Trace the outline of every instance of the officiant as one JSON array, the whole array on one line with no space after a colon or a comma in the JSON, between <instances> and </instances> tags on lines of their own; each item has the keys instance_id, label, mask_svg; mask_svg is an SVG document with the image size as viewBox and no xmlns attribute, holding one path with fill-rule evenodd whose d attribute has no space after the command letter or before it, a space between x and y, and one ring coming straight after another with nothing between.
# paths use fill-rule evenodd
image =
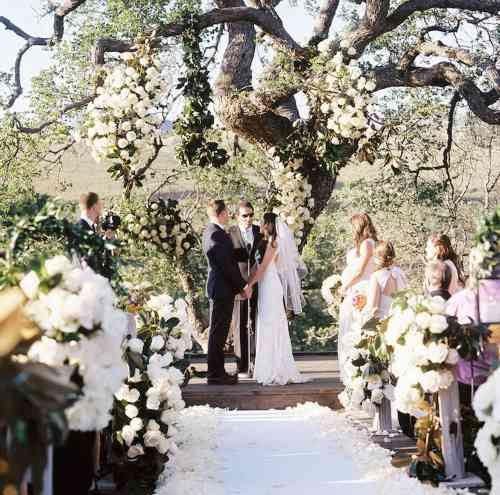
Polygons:
<instances>
[{"instance_id":1,"label":"officiant","mask_svg":"<svg viewBox=\"0 0 500 495\"><path fill-rule=\"evenodd\" d=\"M259 226L253 224L254 218L254 209L250 201L242 200L238 203L237 214L237 220L238 224L231 227L228 232L231 238L242 277L247 281L259 258L259 248L262 238ZM257 290L254 290L251 300L243 300L237 295L233 311L232 328L234 351L237 362L238 374L244 377L251 375L251 358L250 354L255 355L255 320L257 312ZM249 320L248 315L250 305L250 329L248 328ZM249 340L251 343L249 349Z\"/></svg>"}]
</instances>

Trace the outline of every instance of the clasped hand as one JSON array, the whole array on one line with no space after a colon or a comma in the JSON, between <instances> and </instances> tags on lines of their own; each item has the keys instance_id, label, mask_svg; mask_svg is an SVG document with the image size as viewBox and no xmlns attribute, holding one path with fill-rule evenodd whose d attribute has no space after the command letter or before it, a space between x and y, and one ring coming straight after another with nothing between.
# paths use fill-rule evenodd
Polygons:
<instances>
[{"instance_id":1,"label":"clasped hand","mask_svg":"<svg viewBox=\"0 0 500 495\"><path fill-rule=\"evenodd\" d=\"M249 299L252 297L252 293L253 291L251 286L247 285L246 285L240 293L240 297L244 300Z\"/></svg>"}]
</instances>

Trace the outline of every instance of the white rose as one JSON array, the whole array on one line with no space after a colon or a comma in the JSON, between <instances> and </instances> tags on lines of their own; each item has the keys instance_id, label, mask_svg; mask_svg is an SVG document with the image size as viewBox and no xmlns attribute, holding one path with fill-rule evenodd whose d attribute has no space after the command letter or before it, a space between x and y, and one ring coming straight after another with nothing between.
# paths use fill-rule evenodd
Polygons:
<instances>
[{"instance_id":1,"label":"white rose","mask_svg":"<svg viewBox=\"0 0 500 495\"><path fill-rule=\"evenodd\" d=\"M366 83L365 88L366 90L370 92L374 91L376 88L376 83L372 80L370 80Z\"/></svg>"},{"instance_id":2,"label":"white rose","mask_svg":"<svg viewBox=\"0 0 500 495\"><path fill-rule=\"evenodd\" d=\"M40 282L38 275L34 271L30 271L27 275L24 276L19 285L22 290L29 299L34 299L37 294Z\"/></svg>"},{"instance_id":3,"label":"white rose","mask_svg":"<svg viewBox=\"0 0 500 495\"><path fill-rule=\"evenodd\" d=\"M120 138L117 143L118 147L121 149L122 149L126 148L129 144L129 143L126 139Z\"/></svg>"},{"instance_id":4,"label":"white rose","mask_svg":"<svg viewBox=\"0 0 500 495\"><path fill-rule=\"evenodd\" d=\"M130 427L134 429L134 431L138 431L142 429L144 425L142 419L137 417L136 417L130 421Z\"/></svg>"},{"instance_id":5,"label":"white rose","mask_svg":"<svg viewBox=\"0 0 500 495\"><path fill-rule=\"evenodd\" d=\"M53 276L57 274L64 273L72 269L73 267L69 259L65 256L59 255L45 261L45 268L49 276Z\"/></svg>"},{"instance_id":6,"label":"white rose","mask_svg":"<svg viewBox=\"0 0 500 495\"><path fill-rule=\"evenodd\" d=\"M432 370L427 372L423 373L420 379L420 383L425 392L434 393L439 392L441 380L439 371Z\"/></svg>"},{"instance_id":7,"label":"white rose","mask_svg":"<svg viewBox=\"0 0 500 495\"><path fill-rule=\"evenodd\" d=\"M127 132L131 130L132 129L132 125L130 121L126 121L122 123L121 126L122 129Z\"/></svg>"},{"instance_id":8,"label":"white rose","mask_svg":"<svg viewBox=\"0 0 500 495\"><path fill-rule=\"evenodd\" d=\"M133 338L128 341L128 348L133 352L140 354L142 354L144 345L143 341L137 338Z\"/></svg>"},{"instance_id":9,"label":"white rose","mask_svg":"<svg viewBox=\"0 0 500 495\"><path fill-rule=\"evenodd\" d=\"M439 334L443 332L448 328L448 324L447 320L445 316L441 314L433 314L431 318L431 321L429 327L430 331L435 334Z\"/></svg>"},{"instance_id":10,"label":"white rose","mask_svg":"<svg viewBox=\"0 0 500 495\"><path fill-rule=\"evenodd\" d=\"M157 335L152 338L150 349L153 351L156 351L161 350L164 346L165 345L165 341L163 337L159 335Z\"/></svg>"},{"instance_id":11,"label":"white rose","mask_svg":"<svg viewBox=\"0 0 500 495\"><path fill-rule=\"evenodd\" d=\"M417 324L421 329L425 330L430 327L431 320L431 316L429 313L425 312L419 312L421 313L417 313L415 320Z\"/></svg>"},{"instance_id":12,"label":"white rose","mask_svg":"<svg viewBox=\"0 0 500 495\"><path fill-rule=\"evenodd\" d=\"M137 136L135 132L133 131L128 131L126 135L126 139L130 142L134 142L137 138Z\"/></svg>"},{"instance_id":13,"label":"white rose","mask_svg":"<svg viewBox=\"0 0 500 495\"><path fill-rule=\"evenodd\" d=\"M148 430L144 435L143 437L145 446L155 448L159 445L163 438L165 438L161 431L155 430Z\"/></svg>"},{"instance_id":14,"label":"white rose","mask_svg":"<svg viewBox=\"0 0 500 495\"><path fill-rule=\"evenodd\" d=\"M448 355L449 349L447 345L443 343L438 343L432 342L427 346L426 353L427 358L430 362L438 364L443 363L446 359Z\"/></svg>"},{"instance_id":15,"label":"white rose","mask_svg":"<svg viewBox=\"0 0 500 495\"><path fill-rule=\"evenodd\" d=\"M330 48L330 43L331 43L329 39L326 39L322 41L317 45L319 53L328 53L328 52Z\"/></svg>"},{"instance_id":16,"label":"white rose","mask_svg":"<svg viewBox=\"0 0 500 495\"><path fill-rule=\"evenodd\" d=\"M160 430L160 426L159 423L152 419L148 422L147 426L147 430L150 431L158 431Z\"/></svg>"},{"instance_id":17,"label":"white rose","mask_svg":"<svg viewBox=\"0 0 500 495\"><path fill-rule=\"evenodd\" d=\"M445 313L446 306L446 302L440 297L433 297L424 302L424 303L432 314L437 314L441 315Z\"/></svg>"},{"instance_id":18,"label":"white rose","mask_svg":"<svg viewBox=\"0 0 500 495\"><path fill-rule=\"evenodd\" d=\"M147 399L146 405L147 409L154 410L158 410L160 406L160 400L158 396L156 395L150 395Z\"/></svg>"},{"instance_id":19,"label":"white rose","mask_svg":"<svg viewBox=\"0 0 500 495\"><path fill-rule=\"evenodd\" d=\"M135 406L130 404L125 407L125 415L129 418L135 418L139 413L138 408Z\"/></svg>"},{"instance_id":20,"label":"white rose","mask_svg":"<svg viewBox=\"0 0 500 495\"><path fill-rule=\"evenodd\" d=\"M136 431L129 425L125 425L120 432L123 439L127 445L127 447L131 445L136 435Z\"/></svg>"},{"instance_id":21,"label":"white rose","mask_svg":"<svg viewBox=\"0 0 500 495\"><path fill-rule=\"evenodd\" d=\"M160 439L158 444L157 446L157 450L162 454L166 454L168 451L170 447L170 440L163 436L164 437Z\"/></svg>"},{"instance_id":22,"label":"white rose","mask_svg":"<svg viewBox=\"0 0 500 495\"><path fill-rule=\"evenodd\" d=\"M127 453L128 458L132 459L144 454L144 450L142 446L140 445L134 445L130 447Z\"/></svg>"}]
</instances>

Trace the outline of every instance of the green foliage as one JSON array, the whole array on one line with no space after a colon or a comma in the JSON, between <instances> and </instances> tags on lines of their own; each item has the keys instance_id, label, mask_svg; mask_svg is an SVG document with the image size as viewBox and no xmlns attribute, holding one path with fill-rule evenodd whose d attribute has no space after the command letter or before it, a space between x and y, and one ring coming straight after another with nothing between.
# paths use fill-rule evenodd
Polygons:
<instances>
[{"instance_id":1,"label":"green foliage","mask_svg":"<svg viewBox=\"0 0 500 495\"><path fill-rule=\"evenodd\" d=\"M178 79L177 89L182 89L184 100L184 108L182 113L175 123L175 130L180 137L181 142L177 149L177 157L182 164L187 167L220 167L228 161L228 155L225 149L219 146L217 142L208 140L206 133L214 125L214 118L209 109L211 102L211 92L208 69L203 64L203 54L201 48L202 37L198 25L198 18L196 12L186 12L184 17L185 29L182 35L183 57L185 69L185 75Z\"/></svg>"}]
</instances>

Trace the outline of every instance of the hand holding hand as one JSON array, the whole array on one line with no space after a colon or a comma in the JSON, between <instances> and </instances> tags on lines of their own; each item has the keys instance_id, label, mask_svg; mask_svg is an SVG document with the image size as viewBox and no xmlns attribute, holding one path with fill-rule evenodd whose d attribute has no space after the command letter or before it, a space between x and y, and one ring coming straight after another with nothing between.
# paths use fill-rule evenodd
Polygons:
<instances>
[{"instance_id":1,"label":"hand holding hand","mask_svg":"<svg viewBox=\"0 0 500 495\"><path fill-rule=\"evenodd\" d=\"M248 299L250 299L252 297L252 293L253 291L251 286L249 285L248 285L244 287L243 292L245 294L245 298Z\"/></svg>"}]
</instances>

